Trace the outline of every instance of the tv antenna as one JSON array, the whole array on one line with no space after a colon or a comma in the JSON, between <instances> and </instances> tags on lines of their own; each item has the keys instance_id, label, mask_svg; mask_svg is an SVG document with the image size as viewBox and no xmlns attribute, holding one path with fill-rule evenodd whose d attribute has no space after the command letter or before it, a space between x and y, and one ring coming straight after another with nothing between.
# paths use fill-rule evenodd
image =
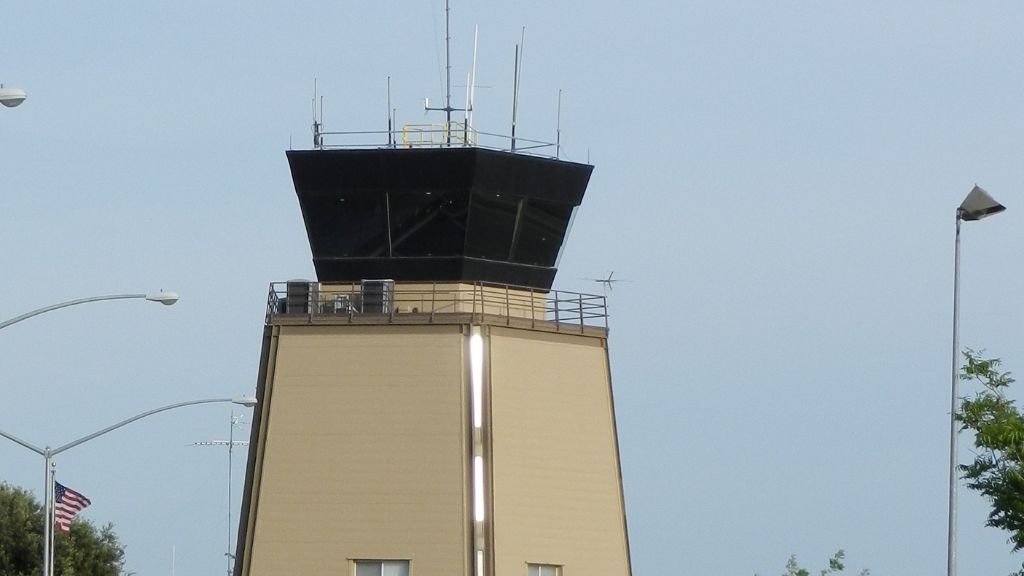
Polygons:
<instances>
[{"instance_id":1,"label":"tv antenna","mask_svg":"<svg viewBox=\"0 0 1024 576\"><path fill-rule=\"evenodd\" d=\"M234 439L234 427L247 423L241 415L237 415L232 412L230 423L229 440L214 440L195 442L191 446L226 446L228 455L227 494L227 544L228 552L224 553L227 558L227 576L233 575L233 567L234 555L231 551L232 547L232 491L233 451L235 446L248 446L250 442Z\"/></svg>"},{"instance_id":2,"label":"tv antenna","mask_svg":"<svg viewBox=\"0 0 1024 576\"><path fill-rule=\"evenodd\" d=\"M601 284L603 293L607 296L607 292L612 291L615 283L624 282L629 282L631 281L619 278L614 278L615 271L610 271L607 277L603 278L586 278L585 280L593 281Z\"/></svg>"}]
</instances>

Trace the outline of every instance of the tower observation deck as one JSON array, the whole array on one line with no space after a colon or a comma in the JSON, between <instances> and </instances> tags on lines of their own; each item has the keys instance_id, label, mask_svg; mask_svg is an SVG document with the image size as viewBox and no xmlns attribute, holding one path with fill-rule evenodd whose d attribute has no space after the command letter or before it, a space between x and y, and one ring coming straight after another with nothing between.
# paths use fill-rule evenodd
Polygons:
<instances>
[{"instance_id":1,"label":"tower observation deck","mask_svg":"<svg viewBox=\"0 0 1024 576\"><path fill-rule=\"evenodd\" d=\"M321 282L342 282L378 278L401 281L494 282L545 290L551 287L562 247L574 213L582 201L593 166L554 159L474 146L437 146L418 143L400 147L319 149L287 152L287 156L310 243L317 276Z\"/></svg>"},{"instance_id":2,"label":"tower observation deck","mask_svg":"<svg viewBox=\"0 0 1024 576\"><path fill-rule=\"evenodd\" d=\"M581 204L594 167L560 159L557 144L552 157L537 155L537 142L510 137L508 147L480 145L486 135L451 121L451 103L445 126L370 133L328 133L314 120L313 150L288 150L287 159L309 241L317 279L272 283L268 297L244 494L233 573L238 576L629 576L631 572L608 352L605 297L553 290L560 255L577 208ZM375 144L324 142L368 138L384 141Z\"/></svg>"}]
</instances>

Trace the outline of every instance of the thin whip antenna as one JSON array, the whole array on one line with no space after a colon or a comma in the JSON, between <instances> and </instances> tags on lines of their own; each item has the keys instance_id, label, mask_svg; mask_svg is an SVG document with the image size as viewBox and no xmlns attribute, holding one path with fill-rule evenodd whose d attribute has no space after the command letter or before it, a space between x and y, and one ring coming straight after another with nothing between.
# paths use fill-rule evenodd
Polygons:
<instances>
[{"instance_id":1,"label":"thin whip antenna","mask_svg":"<svg viewBox=\"0 0 1024 576\"><path fill-rule=\"evenodd\" d=\"M511 151L515 152L516 146L516 131L519 91L523 54L525 50L525 26L523 26L521 33L521 42L516 47L516 52L514 76L513 99L512 131L511 136Z\"/></svg>"},{"instance_id":2,"label":"thin whip antenna","mask_svg":"<svg viewBox=\"0 0 1024 576\"><path fill-rule=\"evenodd\" d=\"M388 148L394 147L393 138L393 128L391 110L391 77L387 76L387 107L388 123L387 121L388 129Z\"/></svg>"},{"instance_id":3,"label":"thin whip antenna","mask_svg":"<svg viewBox=\"0 0 1024 576\"><path fill-rule=\"evenodd\" d=\"M464 114L463 135L463 144L469 144L469 137L470 115L471 108L470 97L472 78L472 71L467 72L467 79Z\"/></svg>"},{"instance_id":4,"label":"thin whip antenna","mask_svg":"<svg viewBox=\"0 0 1024 576\"><path fill-rule=\"evenodd\" d=\"M317 113L317 79L314 77L314 92L311 104L312 105L313 125L313 148L318 150L321 146L321 130L322 126Z\"/></svg>"},{"instance_id":5,"label":"thin whip antenna","mask_svg":"<svg viewBox=\"0 0 1024 576\"><path fill-rule=\"evenodd\" d=\"M514 152L516 148L516 133L517 105L518 79L519 59L519 45L516 45L515 50L514 75L513 92L513 105L512 112L511 135L511 151Z\"/></svg>"},{"instance_id":6,"label":"thin whip antenna","mask_svg":"<svg viewBox=\"0 0 1024 576\"><path fill-rule=\"evenodd\" d=\"M474 35L473 61L469 85L469 96L467 106L467 117L466 122L468 126L467 136L472 136L472 129L475 92L475 80L477 64L479 25L475 26ZM471 144L472 142L467 142Z\"/></svg>"},{"instance_id":7,"label":"thin whip antenna","mask_svg":"<svg viewBox=\"0 0 1024 576\"><path fill-rule=\"evenodd\" d=\"M556 118L556 159L560 159L560 124L561 108L562 90L561 87L558 91L557 107Z\"/></svg>"}]
</instances>

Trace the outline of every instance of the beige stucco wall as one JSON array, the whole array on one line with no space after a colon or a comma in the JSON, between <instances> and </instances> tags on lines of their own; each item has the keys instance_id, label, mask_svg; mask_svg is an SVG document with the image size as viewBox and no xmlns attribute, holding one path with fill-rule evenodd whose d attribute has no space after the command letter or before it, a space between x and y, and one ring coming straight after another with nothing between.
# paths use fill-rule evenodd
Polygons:
<instances>
[{"instance_id":1,"label":"beige stucco wall","mask_svg":"<svg viewBox=\"0 0 1024 576\"><path fill-rule=\"evenodd\" d=\"M630 571L607 357L603 339L492 327L489 348L491 408L491 456L493 503L493 537L495 576L525 576L527 562L563 565L562 576L626 576Z\"/></svg>"},{"instance_id":2,"label":"beige stucco wall","mask_svg":"<svg viewBox=\"0 0 1024 576\"><path fill-rule=\"evenodd\" d=\"M250 503L247 573L251 576L275 576L290 574L343 576L349 574L351 558L412 559L413 576L468 574L468 544L465 342L460 326L281 326L273 343L277 352L269 360L263 411L265 442L257 456L253 485L258 492Z\"/></svg>"}]
</instances>

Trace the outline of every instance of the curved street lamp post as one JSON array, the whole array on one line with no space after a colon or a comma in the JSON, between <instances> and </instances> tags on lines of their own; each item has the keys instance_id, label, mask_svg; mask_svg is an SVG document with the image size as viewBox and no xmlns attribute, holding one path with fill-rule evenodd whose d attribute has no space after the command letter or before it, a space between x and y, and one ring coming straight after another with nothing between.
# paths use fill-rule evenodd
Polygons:
<instances>
[{"instance_id":1,"label":"curved street lamp post","mask_svg":"<svg viewBox=\"0 0 1024 576\"><path fill-rule=\"evenodd\" d=\"M49 549L52 538L52 483L50 479L51 457L56 454L138 419L160 411L177 407L180 405L173 405L140 415L54 450L47 448L41 449L0 430L1 435L43 456L46 461L46 475L44 497L47 514L44 523L44 542L42 576L51 576L52 572ZM178 300L178 294L162 291L142 294L120 294L96 296L71 300L43 307L0 322L0 329L4 328L28 319L54 310L86 303L110 300L135 299L143 299L173 306ZM9 107L17 106L26 98L23 90L12 88L5 88L0 83L0 104Z\"/></svg>"},{"instance_id":2,"label":"curved street lamp post","mask_svg":"<svg viewBox=\"0 0 1024 576\"><path fill-rule=\"evenodd\" d=\"M232 403L250 407L256 406L257 400L252 397L240 397L236 398L223 398L205 399L180 402L164 406L141 413L53 449L48 446L42 448L0 429L0 435L44 457L45 486L44 497L45 504L43 564L43 576L52 576L53 568L51 553L52 548L54 503L53 498L53 458L57 455L140 419L162 412L179 408L201 404L216 403Z\"/></svg>"},{"instance_id":3,"label":"curved street lamp post","mask_svg":"<svg viewBox=\"0 0 1024 576\"><path fill-rule=\"evenodd\" d=\"M177 294L173 292L160 291L151 293L139 294L121 294L97 296L77 299L46 306L0 322L0 329L44 313L63 308L86 303L110 300L131 299L144 299L148 301L158 302L168 306L176 303L179 298Z\"/></svg>"}]
</instances>

